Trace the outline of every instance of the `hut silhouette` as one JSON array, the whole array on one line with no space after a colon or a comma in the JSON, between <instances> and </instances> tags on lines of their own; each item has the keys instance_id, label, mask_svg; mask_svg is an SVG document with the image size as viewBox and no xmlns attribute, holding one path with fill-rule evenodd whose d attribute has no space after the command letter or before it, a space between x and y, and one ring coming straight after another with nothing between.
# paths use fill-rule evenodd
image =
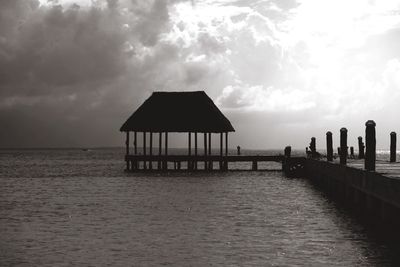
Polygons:
<instances>
[{"instance_id":1,"label":"hut silhouette","mask_svg":"<svg viewBox=\"0 0 400 267\"><path fill-rule=\"evenodd\" d=\"M223 141L225 134L225 157L228 153L228 132L233 132L235 131L229 120L228 120L204 91L192 91L188 92L154 92L126 121L119 130L126 133L126 156L127 170L133 170L138 168L138 158L143 159L143 168L152 168L152 161L158 161L158 168L167 169L166 162L168 159L168 133L188 133L188 169L197 169L198 146L197 137L198 133L204 133L204 156L211 155L211 139L212 133L220 135L220 147L221 165L224 150ZM143 157L137 157L137 132L142 133L143 139ZM158 156L153 155L153 134L157 133L159 138L158 151ZM133 155L130 154L130 132L134 133L133 148ZM212 168L212 162L205 162L205 168ZM194 136L194 152L192 155L192 133ZM149 148L147 152L147 135L149 138ZM164 139L164 154L162 147L162 139Z\"/></svg>"}]
</instances>

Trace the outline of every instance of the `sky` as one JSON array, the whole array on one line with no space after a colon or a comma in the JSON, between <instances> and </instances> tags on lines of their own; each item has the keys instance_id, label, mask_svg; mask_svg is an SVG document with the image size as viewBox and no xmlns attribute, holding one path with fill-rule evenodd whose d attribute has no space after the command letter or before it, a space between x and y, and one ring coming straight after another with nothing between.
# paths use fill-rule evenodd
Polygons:
<instances>
[{"instance_id":1,"label":"sky","mask_svg":"<svg viewBox=\"0 0 400 267\"><path fill-rule=\"evenodd\" d=\"M394 131L400 132L400 29L400 1L354 0L350 1L292 0L98 0L0 0L0 148L41 147L86 147L123 146L125 136L118 131L123 122L155 91L183 91L204 90L232 123L236 131L230 137L230 145L253 149L282 148L287 145L304 150L313 135L317 138L317 148L325 148L325 132L333 131L334 147L339 145L338 137L341 126L348 129L349 146L357 144L357 137L365 135L365 122L372 118L377 124L377 148L385 149L389 148L389 132ZM187 137L179 134L171 138L172 146L185 146Z\"/></svg>"}]
</instances>

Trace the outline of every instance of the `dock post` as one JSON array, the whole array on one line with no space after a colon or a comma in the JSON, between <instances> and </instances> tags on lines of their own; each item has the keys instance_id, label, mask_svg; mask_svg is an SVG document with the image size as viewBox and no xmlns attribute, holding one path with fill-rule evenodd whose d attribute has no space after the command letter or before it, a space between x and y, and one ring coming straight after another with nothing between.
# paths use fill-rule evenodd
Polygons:
<instances>
[{"instance_id":1,"label":"dock post","mask_svg":"<svg viewBox=\"0 0 400 267\"><path fill-rule=\"evenodd\" d=\"M376 153L376 132L375 130L376 124L373 120L369 120L365 123L366 127L366 138L365 136L366 142L366 149L364 166L366 170L371 171L375 171Z\"/></svg>"},{"instance_id":2,"label":"dock post","mask_svg":"<svg viewBox=\"0 0 400 267\"><path fill-rule=\"evenodd\" d=\"M150 141L150 145L149 152L150 158L149 165L149 169L152 170L152 160L153 150L152 152L153 148L153 134L154 133L150 132L150 137L149 135Z\"/></svg>"},{"instance_id":3,"label":"dock post","mask_svg":"<svg viewBox=\"0 0 400 267\"><path fill-rule=\"evenodd\" d=\"M396 136L396 132L391 132L390 135L390 162L396 162L396 142L397 140Z\"/></svg>"},{"instance_id":4,"label":"dock post","mask_svg":"<svg viewBox=\"0 0 400 267\"><path fill-rule=\"evenodd\" d=\"M361 136L358 137L358 142L359 152L358 159L364 159L365 155L364 153L364 149L365 147Z\"/></svg>"},{"instance_id":5,"label":"dock post","mask_svg":"<svg viewBox=\"0 0 400 267\"><path fill-rule=\"evenodd\" d=\"M332 132L328 131L326 134L327 153L327 161L331 162L332 160L333 162L333 145L332 136Z\"/></svg>"},{"instance_id":6,"label":"dock post","mask_svg":"<svg viewBox=\"0 0 400 267\"><path fill-rule=\"evenodd\" d=\"M290 158L291 156L291 146L286 146L284 150L284 155L286 158Z\"/></svg>"},{"instance_id":7,"label":"dock post","mask_svg":"<svg viewBox=\"0 0 400 267\"><path fill-rule=\"evenodd\" d=\"M257 162L255 159L252 163L252 170L255 171L257 170Z\"/></svg>"},{"instance_id":8,"label":"dock post","mask_svg":"<svg viewBox=\"0 0 400 267\"><path fill-rule=\"evenodd\" d=\"M340 129L340 164L342 165L346 165L347 163L348 148L347 145L347 129L343 127L343 128Z\"/></svg>"},{"instance_id":9,"label":"dock post","mask_svg":"<svg viewBox=\"0 0 400 267\"><path fill-rule=\"evenodd\" d=\"M354 156L354 148L352 145L350 148L350 158L352 158L353 160Z\"/></svg>"},{"instance_id":10,"label":"dock post","mask_svg":"<svg viewBox=\"0 0 400 267\"><path fill-rule=\"evenodd\" d=\"M312 137L311 140L309 147L311 151L311 156L312 158L316 157L316 138L314 137Z\"/></svg>"}]
</instances>

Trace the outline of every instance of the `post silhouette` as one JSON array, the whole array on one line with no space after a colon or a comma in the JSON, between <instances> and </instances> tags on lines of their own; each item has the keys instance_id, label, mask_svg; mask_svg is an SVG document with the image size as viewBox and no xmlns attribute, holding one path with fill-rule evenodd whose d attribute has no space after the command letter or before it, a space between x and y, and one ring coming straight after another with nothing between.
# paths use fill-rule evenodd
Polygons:
<instances>
[{"instance_id":1,"label":"post silhouette","mask_svg":"<svg viewBox=\"0 0 400 267\"><path fill-rule=\"evenodd\" d=\"M390 135L390 162L396 162L396 147L397 137L395 132L391 132Z\"/></svg>"},{"instance_id":2,"label":"post silhouette","mask_svg":"<svg viewBox=\"0 0 400 267\"><path fill-rule=\"evenodd\" d=\"M347 164L347 153L348 155L347 148L347 129L343 127L343 128L340 129L340 164L345 165Z\"/></svg>"},{"instance_id":3,"label":"post silhouette","mask_svg":"<svg viewBox=\"0 0 400 267\"><path fill-rule=\"evenodd\" d=\"M197 136L197 132L194 133L195 141L195 149L194 154L197 158L198 153L198 145ZM196 159L194 163L194 169L198 170L197 169L197 159Z\"/></svg>"},{"instance_id":4,"label":"post silhouette","mask_svg":"<svg viewBox=\"0 0 400 267\"><path fill-rule=\"evenodd\" d=\"M159 148L159 153L158 153L161 158L162 152L162 132L159 132L159 145L158 150ZM161 167L161 162L159 159L158 164L158 168L160 171Z\"/></svg>"},{"instance_id":5,"label":"post silhouette","mask_svg":"<svg viewBox=\"0 0 400 267\"><path fill-rule=\"evenodd\" d=\"M360 159L364 159L365 155L364 153L364 149L365 147L361 136L359 136L358 139L359 154L358 157Z\"/></svg>"},{"instance_id":6,"label":"post silhouette","mask_svg":"<svg viewBox=\"0 0 400 267\"><path fill-rule=\"evenodd\" d=\"M204 133L204 155L206 159L207 156L207 133ZM204 163L204 168L205 170L209 169L207 167L207 160L205 160Z\"/></svg>"},{"instance_id":7,"label":"post silhouette","mask_svg":"<svg viewBox=\"0 0 400 267\"><path fill-rule=\"evenodd\" d=\"M327 161L333 161L333 145L332 136L332 132L328 131L326 134L327 153Z\"/></svg>"},{"instance_id":8,"label":"post silhouette","mask_svg":"<svg viewBox=\"0 0 400 267\"><path fill-rule=\"evenodd\" d=\"M286 146L284 150L284 155L286 158L290 158L291 156L291 146Z\"/></svg>"},{"instance_id":9,"label":"post silhouette","mask_svg":"<svg viewBox=\"0 0 400 267\"><path fill-rule=\"evenodd\" d=\"M311 157L314 158L316 157L316 138L314 137L312 137L311 140L309 147L311 151Z\"/></svg>"},{"instance_id":10,"label":"post silhouette","mask_svg":"<svg viewBox=\"0 0 400 267\"><path fill-rule=\"evenodd\" d=\"M146 132L143 132L143 155L146 156ZM143 169L147 169L146 164L147 164L145 160L143 160Z\"/></svg>"},{"instance_id":11,"label":"post silhouette","mask_svg":"<svg viewBox=\"0 0 400 267\"><path fill-rule=\"evenodd\" d=\"M365 123L366 127L366 138L365 136L366 142L366 149L364 166L366 170L371 171L375 171L376 155L376 129L375 131L376 124L373 120L369 120Z\"/></svg>"},{"instance_id":12,"label":"post silhouette","mask_svg":"<svg viewBox=\"0 0 400 267\"><path fill-rule=\"evenodd\" d=\"M353 159L354 157L354 148L352 145L350 148L350 158Z\"/></svg>"},{"instance_id":13,"label":"post silhouette","mask_svg":"<svg viewBox=\"0 0 400 267\"><path fill-rule=\"evenodd\" d=\"M149 135L150 141L150 143L149 154L152 159L153 152L152 149L153 151L153 132L150 132L150 137ZM150 159L149 164L149 169L152 170L152 162Z\"/></svg>"},{"instance_id":14,"label":"post silhouette","mask_svg":"<svg viewBox=\"0 0 400 267\"><path fill-rule=\"evenodd\" d=\"M191 156L191 132L188 132L188 156ZM190 170L192 169L192 161L189 159L187 163L187 167L189 171Z\"/></svg>"},{"instance_id":15,"label":"post silhouette","mask_svg":"<svg viewBox=\"0 0 400 267\"><path fill-rule=\"evenodd\" d=\"M130 134L128 130L126 133L126 154L128 157L129 153L129 136ZM128 160L126 160L126 169L129 170L130 168L130 164Z\"/></svg>"}]
</instances>

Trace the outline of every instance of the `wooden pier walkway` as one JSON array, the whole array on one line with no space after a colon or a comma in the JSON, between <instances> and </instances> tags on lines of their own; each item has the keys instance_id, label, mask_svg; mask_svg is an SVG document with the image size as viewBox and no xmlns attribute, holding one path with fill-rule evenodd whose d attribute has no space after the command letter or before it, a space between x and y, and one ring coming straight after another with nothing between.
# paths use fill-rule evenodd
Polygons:
<instances>
[{"instance_id":1,"label":"wooden pier walkway","mask_svg":"<svg viewBox=\"0 0 400 267\"><path fill-rule=\"evenodd\" d=\"M400 162L390 162L387 160L377 160L376 163L376 172L390 178L396 178L400 179ZM364 169L364 160L354 159L349 159L347 163L347 166L359 169ZM339 161L336 162L339 163Z\"/></svg>"},{"instance_id":2,"label":"wooden pier walkway","mask_svg":"<svg viewBox=\"0 0 400 267\"><path fill-rule=\"evenodd\" d=\"M127 163L127 171L148 170L189 170L193 171L197 170L201 170L199 163L204 164L201 169L210 171L213 170L217 170L228 171L228 163L239 162L247 162L251 164L251 170L258 170L259 163L264 162L283 162L285 157L282 155L229 155L227 156L213 155L139 155L126 155L125 160ZM173 163L172 169L169 163ZM217 168L212 167L217 165ZM296 158L292 158L293 161Z\"/></svg>"}]
</instances>

